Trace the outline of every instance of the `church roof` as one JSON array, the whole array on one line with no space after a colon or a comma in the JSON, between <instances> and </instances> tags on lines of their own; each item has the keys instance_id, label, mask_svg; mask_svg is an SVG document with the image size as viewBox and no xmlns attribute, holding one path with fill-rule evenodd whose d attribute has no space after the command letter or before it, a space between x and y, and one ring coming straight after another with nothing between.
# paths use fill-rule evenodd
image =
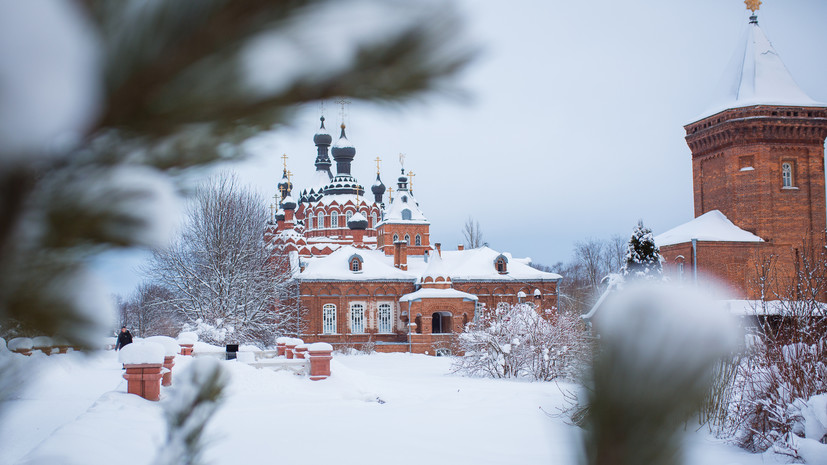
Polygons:
<instances>
[{"instance_id":1,"label":"church roof","mask_svg":"<svg viewBox=\"0 0 827 465\"><path fill-rule=\"evenodd\" d=\"M762 238L740 228L733 223L719 210L712 210L690 221L665 232L655 237L655 242L658 247L680 243L691 242L693 238L702 241L743 242L763 242Z\"/></svg>"},{"instance_id":2,"label":"church roof","mask_svg":"<svg viewBox=\"0 0 827 465\"><path fill-rule=\"evenodd\" d=\"M752 16L735 54L723 78L721 96L712 106L694 121L699 120L728 109L757 105L802 106L827 106L810 98L797 84L783 62L781 58L759 26L756 17Z\"/></svg>"},{"instance_id":3,"label":"church roof","mask_svg":"<svg viewBox=\"0 0 827 465\"><path fill-rule=\"evenodd\" d=\"M399 191L390 204L386 208L384 216L380 224L385 223L398 223L402 222L406 223L425 224L429 224L427 219L421 210L416 200L410 192L406 190L404 191ZM409 213L405 213L406 209Z\"/></svg>"}]
</instances>

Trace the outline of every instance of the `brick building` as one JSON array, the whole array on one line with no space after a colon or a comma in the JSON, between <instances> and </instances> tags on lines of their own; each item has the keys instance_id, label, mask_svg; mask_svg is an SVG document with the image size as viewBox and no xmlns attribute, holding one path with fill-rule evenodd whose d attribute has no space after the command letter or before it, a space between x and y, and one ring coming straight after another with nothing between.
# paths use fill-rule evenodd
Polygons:
<instances>
[{"instance_id":1,"label":"brick building","mask_svg":"<svg viewBox=\"0 0 827 465\"><path fill-rule=\"evenodd\" d=\"M484 309L524 302L534 303L541 312L556 310L559 275L540 271L529 266L530 258L519 259L486 247L472 249L442 250L440 243L431 243L430 224L414 196L403 168L397 179L393 197L382 181L379 171L371 188L372 199L365 198L365 189L350 173L357 149L348 141L343 124L339 140L330 148L333 138L326 132L323 116L321 126L313 139L317 149L315 178L310 187L302 190L297 201L291 195L293 188L286 165L279 187L279 206L265 232L265 239L279 253L290 253L289 263L299 286L299 304L302 309L301 336L306 342L321 342L358 347L372 342L378 351L405 351L434 354L450 351L456 335ZM332 174L329 153L336 163L336 176Z\"/></svg>"},{"instance_id":2,"label":"brick building","mask_svg":"<svg viewBox=\"0 0 827 465\"><path fill-rule=\"evenodd\" d=\"M728 286L734 296L743 299L757 299L762 295L758 279L772 260L776 279L791 279L810 243L822 243L827 226L825 196L824 144L827 133L827 106L812 100L797 85L761 29L753 12L732 73L726 77L730 85L725 103L710 110L697 120L685 126L687 143L692 154L695 219L655 237L665 260L664 271L677 279L693 279L699 274L709 275Z\"/></svg>"}]
</instances>

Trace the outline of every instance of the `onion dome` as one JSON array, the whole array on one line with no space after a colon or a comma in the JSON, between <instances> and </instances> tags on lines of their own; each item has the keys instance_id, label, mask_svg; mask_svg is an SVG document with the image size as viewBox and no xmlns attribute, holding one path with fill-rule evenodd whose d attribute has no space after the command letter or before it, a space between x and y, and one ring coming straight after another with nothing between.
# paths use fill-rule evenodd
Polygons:
<instances>
[{"instance_id":1,"label":"onion dome","mask_svg":"<svg viewBox=\"0 0 827 465\"><path fill-rule=\"evenodd\" d=\"M397 181L398 187L397 191L407 191L408 189L408 178L405 174L404 171L404 167L401 171L401 175L399 176Z\"/></svg>"},{"instance_id":2,"label":"onion dome","mask_svg":"<svg viewBox=\"0 0 827 465\"><path fill-rule=\"evenodd\" d=\"M279 221L283 221L285 218L285 214L284 210L280 207L277 211L275 215L276 220Z\"/></svg>"},{"instance_id":3,"label":"onion dome","mask_svg":"<svg viewBox=\"0 0 827 465\"><path fill-rule=\"evenodd\" d=\"M381 181L379 172L377 172L376 180L374 184L372 185L371 190L375 197L375 203L382 203L382 198L386 190L385 186Z\"/></svg>"},{"instance_id":4,"label":"onion dome","mask_svg":"<svg viewBox=\"0 0 827 465\"><path fill-rule=\"evenodd\" d=\"M356 212L347 222L348 228L352 230L363 230L367 229L368 225L368 221L366 217L360 212Z\"/></svg>"},{"instance_id":5,"label":"onion dome","mask_svg":"<svg viewBox=\"0 0 827 465\"><path fill-rule=\"evenodd\" d=\"M282 200L281 204L281 208L284 210L295 210L297 204L290 195L289 192Z\"/></svg>"},{"instance_id":6,"label":"onion dome","mask_svg":"<svg viewBox=\"0 0 827 465\"><path fill-rule=\"evenodd\" d=\"M288 177L286 167L283 172L283 177L279 183L277 184L277 188L279 192L282 199L289 194L292 190L293 186Z\"/></svg>"},{"instance_id":7,"label":"onion dome","mask_svg":"<svg viewBox=\"0 0 827 465\"><path fill-rule=\"evenodd\" d=\"M313 140L316 145L327 145L329 146L332 142L332 136L328 132L325 127L324 123L325 119L323 115L320 118L321 124L319 129L314 136Z\"/></svg>"},{"instance_id":8,"label":"onion dome","mask_svg":"<svg viewBox=\"0 0 827 465\"><path fill-rule=\"evenodd\" d=\"M341 134L339 140L336 142L331 150L332 155L337 165L337 175L350 175L351 163L355 156L356 150L352 143L347 138L345 131L345 125L341 124Z\"/></svg>"}]
</instances>

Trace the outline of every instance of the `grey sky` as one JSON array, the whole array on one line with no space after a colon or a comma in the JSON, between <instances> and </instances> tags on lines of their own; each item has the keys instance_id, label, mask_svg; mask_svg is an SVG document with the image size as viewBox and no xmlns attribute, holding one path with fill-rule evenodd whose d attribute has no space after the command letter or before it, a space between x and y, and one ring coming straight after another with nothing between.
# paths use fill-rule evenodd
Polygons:
<instances>
[{"instance_id":1,"label":"grey sky","mask_svg":"<svg viewBox=\"0 0 827 465\"><path fill-rule=\"evenodd\" d=\"M372 184L375 174L374 157L382 157L382 179L390 186L399 171L398 152L406 153L406 168L415 171L414 193L431 224L431 240L451 248L461 241L462 222L470 215L479 221L486 240L492 247L547 264L568 260L575 240L629 233L639 218L659 233L693 218L690 152L685 143L683 126L714 104L724 72L741 39L749 15L742 0L649 1L521 1L505 2L464 0L462 4L471 39L481 47L483 56L463 74L457 85L472 95L467 101L435 95L423 102L394 107L355 102L347 108L347 134L358 150L352 171L364 186ZM827 2L820 0L765 0L758 13L759 23L802 89L816 101L827 102ZM317 104L300 110L293 125L251 143L257 155L235 170L270 197L281 174L281 154L287 152L295 186L301 190L311 179L315 150L311 139L318 125L319 108ZM338 138L339 108L327 101L325 114L331 134Z\"/></svg>"}]
</instances>

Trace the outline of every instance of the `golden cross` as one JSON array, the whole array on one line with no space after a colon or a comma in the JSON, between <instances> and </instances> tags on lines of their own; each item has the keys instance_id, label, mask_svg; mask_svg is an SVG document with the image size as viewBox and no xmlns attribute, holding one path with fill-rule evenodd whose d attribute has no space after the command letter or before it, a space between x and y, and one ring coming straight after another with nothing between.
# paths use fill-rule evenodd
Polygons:
<instances>
[{"instance_id":1,"label":"golden cross","mask_svg":"<svg viewBox=\"0 0 827 465\"><path fill-rule=\"evenodd\" d=\"M392 198L393 188L391 187L388 188L389 199L389 203L392 202Z\"/></svg>"},{"instance_id":2,"label":"golden cross","mask_svg":"<svg viewBox=\"0 0 827 465\"><path fill-rule=\"evenodd\" d=\"M287 172L288 182L292 184L292 178L293 174L292 172L288 170Z\"/></svg>"},{"instance_id":3,"label":"golden cross","mask_svg":"<svg viewBox=\"0 0 827 465\"><path fill-rule=\"evenodd\" d=\"M351 101L345 97L341 97L335 101L337 103L341 105L341 116L342 124L344 124L345 114L345 106L351 103Z\"/></svg>"},{"instance_id":4,"label":"golden cross","mask_svg":"<svg viewBox=\"0 0 827 465\"><path fill-rule=\"evenodd\" d=\"M270 203L269 208L270 206L270 217L271 221L272 221L274 217L274 213L275 207L273 203Z\"/></svg>"},{"instance_id":5,"label":"golden cross","mask_svg":"<svg viewBox=\"0 0 827 465\"><path fill-rule=\"evenodd\" d=\"M283 160L284 169L286 170L287 168L286 162L289 157L285 154L283 154L280 158L284 159Z\"/></svg>"},{"instance_id":6,"label":"golden cross","mask_svg":"<svg viewBox=\"0 0 827 465\"><path fill-rule=\"evenodd\" d=\"M281 195L282 200L285 196L285 187L283 186L279 186L279 190L281 194Z\"/></svg>"},{"instance_id":7,"label":"golden cross","mask_svg":"<svg viewBox=\"0 0 827 465\"><path fill-rule=\"evenodd\" d=\"M414 172L410 171L406 174L409 178L409 190L412 194L413 192L413 179L415 175Z\"/></svg>"},{"instance_id":8,"label":"golden cross","mask_svg":"<svg viewBox=\"0 0 827 465\"><path fill-rule=\"evenodd\" d=\"M755 11L759 10L762 3L762 1L760 0L743 0L746 5L747 9L751 10L754 15Z\"/></svg>"},{"instance_id":9,"label":"golden cross","mask_svg":"<svg viewBox=\"0 0 827 465\"><path fill-rule=\"evenodd\" d=\"M381 158L377 156L375 160L377 167L377 174L379 174L380 170L380 166Z\"/></svg>"},{"instance_id":10,"label":"golden cross","mask_svg":"<svg viewBox=\"0 0 827 465\"><path fill-rule=\"evenodd\" d=\"M273 198L276 203L277 205L279 201L279 196L277 192L276 194L274 194ZM281 186L280 188L279 186L278 190L282 190Z\"/></svg>"}]
</instances>

